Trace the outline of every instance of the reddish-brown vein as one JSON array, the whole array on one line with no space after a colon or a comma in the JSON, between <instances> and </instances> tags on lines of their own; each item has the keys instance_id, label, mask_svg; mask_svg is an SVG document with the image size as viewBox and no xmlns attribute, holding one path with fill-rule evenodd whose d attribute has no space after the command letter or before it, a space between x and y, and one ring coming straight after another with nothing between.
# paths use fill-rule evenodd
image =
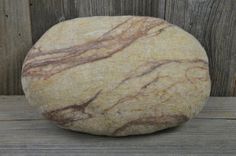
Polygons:
<instances>
[{"instance_id":1,"label":"reddish-brown vein","mask_svg":"<svg viewBox=\"0 0 236 156\"><path fill-rule=\"evenodd\" d=\"M158 76L156 77L152 80L141 87L141 89L145 89L152 84L155 83L161 79L159 78L166 78L171 77L167 75L165 76Z\"/></svg>"},{"instance_id":2,"label":"reddish-brown vein","mask_svg":"<svg viewBox=\"0 0 236 156\"><path fill-rule=\"evenodd\" d=\"M22 76L37 76L47 78L55 74L72 67L83 64L96 61L107 58L127 47L139 38L147 34L149 30L157 26L166 23L163 21L155 20L153 19L151 20L147 18L143 18L135 19L131 18L120 24L111 30L104 34L96 40L77 46L49 52L44 52L45 54L37 56L36 58L32 57L28 57L29 59L24 64L22 72ZM40 59L40 56L44 55L49 55L45 58ZM98 52L101 48L103 51ZM64 53L62 57L60 53ZM97 52L92 51L97 49ZM122 31L115 31L120 29ZM49 65L50 69L47 68Z\"/></svg>"},{"instance_id":3,"label":"reddish-brown vein","mask_svg":"<svg viewBox=\"0 0 236 156\"><path fill-rule=\"evenodd\" d=\"M45 112L43 113L45 117L53 121L55 121L61 125L64 125L73 121L79 120L81 119L75 119L72 112L76 112L84 114L89 117L93 116L90 114L85 112L85 108L92 102L96 99L101 92L103 90L101 90L96 93L96 94L86 101L81 104L75 104L60 108L50 111ZM69 111L71 112L66 112ZM63 113L65 112L66 114Z\"/></svg>"},{"instance_id":4,"label":"reddish-brown vein","mask_svg":"<svg viewBox=\"0 0 236 156\"><path fill-rule=\"evenodd\" d=\"M208 68L200 66L193 66L195 67L190 67L185 70L185 77L190 83L194 84L195 82L195 80L197 80L205 81L209 78L205 76L206 77L194 77L190 78L188 75L188 72L194 69L198 69L207 71L208 69Z\"/></svg>"},{"instance_id":5,"label":"reddish-brown vein","mask_svg":"<svg viewBox=\"0 0 236 156\"><path fill-rule=\"evenodd\" d=\"M196 59L198 60L189 61L191 60L170 60L172 61L168 60L168 61L166 60L162 62L155 63L151 62L152 66L144 71L140 74L133 75L128 77L121 81L121 82L115 89L117 88L123 83L128 80L132 78L135 78L143 76L148 74L155 70L157 68L162 66L163 65L175 62L175 63L179 63L188 62L186 63L192 62L197 63L199 62L204 64L205 65L206 65L204 60ZM120 99L114 104L108 108L107 108L103 111L105 112L109 111L118 105L127 101L132 100L138 98L139 95L143 95L143 93L147 87L154 83L156 83L161 78L166 78L171 77L167 75L165 76L156 76L154 79L147 83L143 85L137 93L133 95L128 95ZM178 84L180 83L184 83L186 80L186 79L192 83L190 80L186 75L187 70L186 72L185 70L185 79L177 81L171 84L161 91L166 91L172 88ZM208 68L200 66L196 66L201 69L207 70Z\"/></svg>"},{"instance_id":6,"label":"reddish-brown vein","mask_svg":"<svg viewBox=\"0 0 236 156\"><path fill-rule=\"evenodd\" d=\"M144 95L143 93L146 88L153 83L157 82L160 78L170 77L168 76L158 76L154 78L154 79L147 83L143 85L137 93L133 95L128 95L120 99L114 104L110 107L105 109L104 112L106 112L112 109L118 105L127 101L134 100L132 99L137 99L139 95L140 97L140 95L144 96Z\"/></svg>"},{"instance_id":7,"label":"reddish-brown vein","mask_svg":"<svg viewBox=\"0 0 236 156\"><path fill-rule=\"evenodd\" d=\"M149 74L156 70L157 69L163 66L168 65L172 63L201 63L205 65L208 65L208 62L202 59L195 59L191 60L185 59L174 60L168 59L163 59L165 60L161 60L155 61L147 62L139 66L133 71L129 72L132 73L126 77L122 80L121 81L114 89L116 89L122 85L124 83L129 80L134 78L138 78ZM138 71L144 67L148 67L146 68L140 72Z\"/></svg>"}]
</instances>

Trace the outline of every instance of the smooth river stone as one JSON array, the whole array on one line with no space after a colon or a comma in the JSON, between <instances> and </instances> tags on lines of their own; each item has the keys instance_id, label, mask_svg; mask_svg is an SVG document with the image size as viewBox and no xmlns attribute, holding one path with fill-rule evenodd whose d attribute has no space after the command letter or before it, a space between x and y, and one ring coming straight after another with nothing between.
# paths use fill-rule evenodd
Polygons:
<instances>
[{"instance_id":1,"label":"smooth river stone","mask_svg":"<svg viewBox=\"0 0 236 156\"><path fill-rule=\"evenodd\" d=\"M173 127L185 122L198 114L209 96L210 90L210 82L208 64L208 59L205 51L196 39L191 35L180 28L158 18L131 16L121 16L117 17L99 17L79 18L62 22L54 26L45 33L30 50L24 61L22 72L22 83L25 94L30 104L36 105L47 119L53 121L63 128L81 132L100 135L117 136L135 135L155 132L166 128Z\"/></svg>"}]
</instances>

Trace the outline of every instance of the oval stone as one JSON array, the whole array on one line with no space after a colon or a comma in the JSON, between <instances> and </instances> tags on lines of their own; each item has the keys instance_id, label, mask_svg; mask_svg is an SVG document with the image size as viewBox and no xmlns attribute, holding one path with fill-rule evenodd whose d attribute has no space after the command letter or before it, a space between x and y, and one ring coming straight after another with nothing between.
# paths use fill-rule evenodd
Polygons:
<instances>
[{"instance_id":1,"label":"oval stone","mask_svg":"<svg viewBox=\"0 0 236 156\"><path fill-rule=\"evenodd\" d=\"M196 116L202 108L210 94L210 81L207 55L200 43L191 35L180 28L158 18L131 16L120 16L108 17L95 17L79 18L62 22L49 29L36 43L30 50L25 59L22 70L22 84L26 97L30 104L36 105L46 118L56 123L61 127L66 129L98 135L119 136L136 135L156 132L156 131L179 125Z\"/></svg>"}]
</instances>

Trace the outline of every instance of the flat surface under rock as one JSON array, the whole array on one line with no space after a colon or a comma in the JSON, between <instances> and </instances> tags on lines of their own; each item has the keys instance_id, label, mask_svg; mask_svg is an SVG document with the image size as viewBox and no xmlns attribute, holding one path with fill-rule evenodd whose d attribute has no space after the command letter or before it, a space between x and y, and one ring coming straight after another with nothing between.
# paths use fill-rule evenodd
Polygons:
<instances>
[{"instance_id":1,"label":"flat surface under rock","mask_svg":"<svg viewBox=\"0 0 236 156\"><path fill-rule=\"evenodd\" d=\"M224 155L236 156L236 104L236 98L232 97L211 97L201 113L195 118L179 127L163 131L148 135L128 137L117 138L96 136L73 132L59 128L43 118L36 110L27 103L24 96L0 96L0 156L7 156L15 155L20 156L43 156L47 155L54 156L75 156L79 155L92 156L121 156L126 155L133 156L148 155L152 156L161 155L194 156L198 155L209 156L220 156Z\"/></svg>"}]
</instances>

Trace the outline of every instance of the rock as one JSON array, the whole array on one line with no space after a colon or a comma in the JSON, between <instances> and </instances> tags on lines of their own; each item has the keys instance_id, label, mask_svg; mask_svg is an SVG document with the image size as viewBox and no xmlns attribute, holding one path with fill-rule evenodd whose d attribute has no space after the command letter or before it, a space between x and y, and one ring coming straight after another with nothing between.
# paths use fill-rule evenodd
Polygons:
<instances>
[{"instance_id":1,"label":"rock","mask_svg":"<svg viewBox=\"0 0 236 156\"><path fill-rule=\"evenodd\" d=\"M22 70L22 84L26 97L30 103L39 107L42 113L46 118L55 122L61 127L76 131L99 135L118 136L134 135L152 133L166 128L173 127L185 122L198 114L209 96L210 90L210 82L207 56L204 50L197 40L191 35L180 28L158 18L131 16L121 16L119 17L99 17L79 18L59 23L47 31L31 49L25 59Z\"/></svg>"}]
</instances>

